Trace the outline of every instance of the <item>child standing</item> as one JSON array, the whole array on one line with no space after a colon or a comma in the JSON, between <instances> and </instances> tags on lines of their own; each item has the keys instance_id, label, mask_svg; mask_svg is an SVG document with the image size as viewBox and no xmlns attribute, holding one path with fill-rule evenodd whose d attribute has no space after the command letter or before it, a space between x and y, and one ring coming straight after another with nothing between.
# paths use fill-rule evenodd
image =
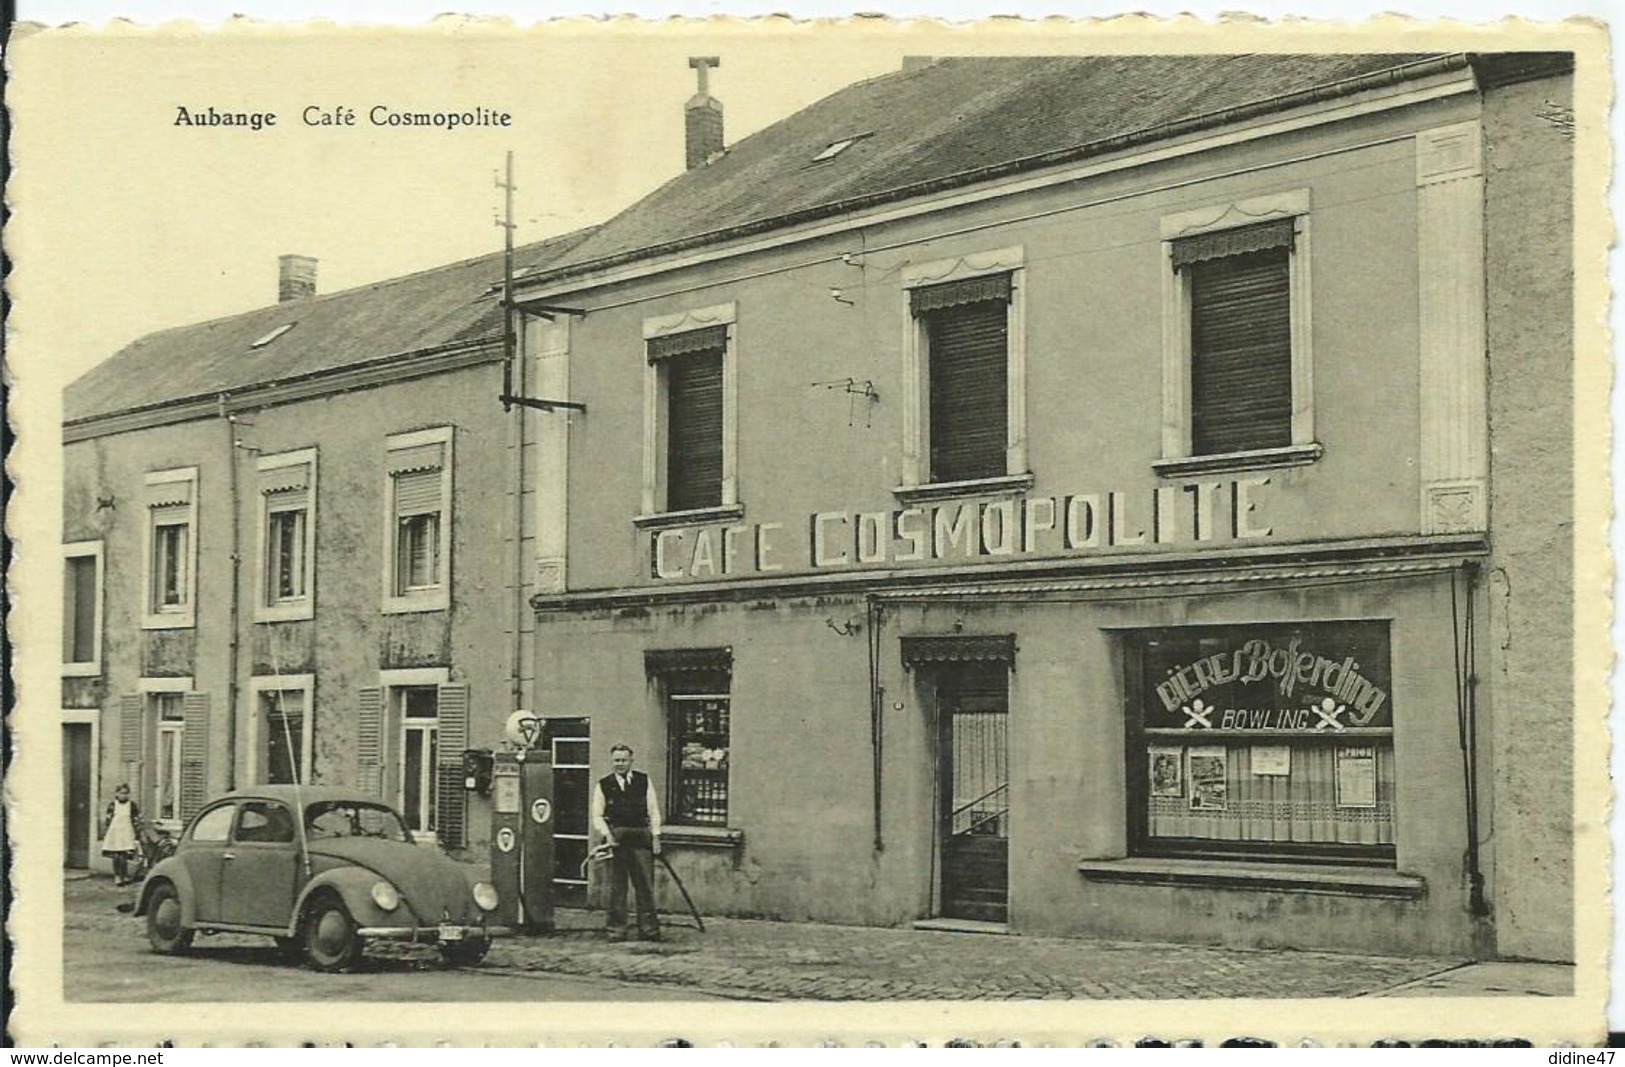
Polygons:
<instances>
[{"instance_id":1,"label":"child standing","mask_svg":"<svg viewBox=\"0 0 1625 1067\"><path fill-rule=\"evenodd\" d=\"M107 806L104 817L104 834L101 850L103 854L111 857L117 886L123 886L131 883L130 868L139 848L138 831L140 816L139 807L131 798L128 784L121 783L115 790L114 798Z\"/></svg>"}]
</instances>

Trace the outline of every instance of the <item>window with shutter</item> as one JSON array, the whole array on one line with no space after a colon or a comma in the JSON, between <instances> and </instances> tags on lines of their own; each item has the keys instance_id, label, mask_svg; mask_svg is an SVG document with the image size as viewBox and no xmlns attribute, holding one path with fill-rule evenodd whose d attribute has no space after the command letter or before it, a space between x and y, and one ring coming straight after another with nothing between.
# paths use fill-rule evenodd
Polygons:
<instances>
[{"instance_id":1,"label":"window with shutter","mask_svg":"<svg viewBox=\"0 0 1625 1067\"><path fill-rule=\"evenodd\" d=\"M468 745L468 686L458 684L438 686L438 703L437 832L440 843L447 848L462 848L466 843L466 801L462 756Z\"/></svg>"},{"instance_id":2,"label":"window with shutter","mask_svg":"<svg viewBox=\"0 0 1625 1067\"><path fill-rule=\"evenodd\" d=\"M69 544L64 549L62 672L65 676L93 676L100 673L101 638L102 568L103 554L102 541Z\"/></svg>"},{"instance_id":3,"label":"window with shutter","mask_svg":"<svg viewBox=\"0 0 1625 1067\"><path fill-rule=\"evenodd\" d=\"M183 713L183 734L181 747L180 818L184 821L197 813L208 800L209 788L208 772L210 703L208 693L187 692L182 699Z\"/></svg>"},{"instance_id":4,"label":"window with shutter","mask_svg":"<svg viewBox=\"0 0 1625 1067\"><path fill-rule=\"evenodd\" d=\"M357 752L359 788L372 795L381 797L383 792L382 758L383 738L383 689L379 687L367 687L360 690L357 702Z\"/></svg>"},{"instance_id":5,"label":"window with shutter","mask_svg":"<svg viewBox=\"0 0 1625 1067\"><path fill-rule=\"evenodd\" d=\"M1008 324L1005 299L980 299L973 302L940 307L924 312L928 339L930 480L937 483L999 477L1006 473Z\"/></svg>"},{"instance_id":6,"label":"window with shutter","mask_svg":"<svg viewBox=\"0 0 1625 1067\"><path fill-rule=\"evenodd\" d=\"M390 520L385 565L385 611L441 610L449 606L450 485L452 429L447 427L390 437L386 464Z\"/></svg>"},{"instance_id":7,"label":"window with shutter","mask_svg":"<svg viewBox=\"0 0 1625 1067\"><path fill-rule=\"evenodd\" d=\"M667 440L667 511L679 511L720 506L723 469L723 351L714 347L667 360L668 433Z\"/></svg>"},{"instance_id":8,"label":"window with shutter","mask_svg":"<svg viewBox=\"0 0 1625 1067\"><path fill-rule=\"evenodd\" d=\"M255 617L262 621L313 617L311 594L314 570L316 452L310 449L258 458L257 483L260 499L260 591Z\"/></svg>"},{"instance_id":9,"label":"window with shutter","mask_svg":"<svg viewBox=\"0 0 1625 1067\"><path fill-rule=\"evenodd\" d=\"M691 511L710 511L717 520L742 516L737 478L736 305L727 303L644 319L642 332L645 354L642 485L639 511L632 521L640 528L657 528L693 518Z\"/></svg>"},{"instance_id":10,"label":"window with shutter","mask_svg":"<svg viewBox=\"0 0 1625 1067\"><path fill-rule=\"evenodd\" d=\"M197 468L183 469L147 473L145 486L146 522L146 551L144 583L146 602L142 623L144 629L193 627L195 619L195 587L197 499Z\"/></svg>"},{"instance_id":11,"label":"window with shutter","mask_svg":"<svg viewBox=\"0 0 1625 1067\"><path fill-rule=\"evenodd\" d=\"M1165 477L1312 463L1322 454L1314 434L1310 314L1309 191L1297 190L1226 204L1212 205L1163 217L1161 222L1168 273L1164 287L1163 454L1153 467ZM1233 225L1237 219L1264 219L1245 225Z\"/></svg>"}]
</instances>

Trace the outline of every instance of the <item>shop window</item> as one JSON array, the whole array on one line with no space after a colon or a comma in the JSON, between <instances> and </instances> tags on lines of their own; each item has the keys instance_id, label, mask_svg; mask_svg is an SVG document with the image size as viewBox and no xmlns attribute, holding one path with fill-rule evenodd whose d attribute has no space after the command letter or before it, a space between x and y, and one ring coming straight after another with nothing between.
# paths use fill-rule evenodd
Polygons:
<instances>
[{"instance_id":1,"label":"shop window","mask_svg":"<svg viewBox=\"0 0 1625 1067\"><path fill-rule=\"evenodd\" d=\"M640 520L647 522L668 514L738 509L735 463L734 305L730 304L645 321L644 328L646 361L644 489Z\"/></svg>"},{"instance_id":2,"label":"shop window","mask_svg":"<svg viewBox=\"0 0 1625 1067\"><path fill-rule=\"evenodd\" d=\"M64 566L62 672L64 676L92 676L100 674L102 594L102 541L64 545Z\"/></svg>"},{"instance_id":3,"label":"shop window","mask_svg":"<svg viewBox=\"0 0 1625 1067\"><path fill-rule=\"evenodd\" d=\"M314 449L259 458L257 472L261 511L261 564L256 619L264 620L313 618L315 499L316 462Z\"/></svg>"},{"instance_id":4,"label":"shop window","mask_svg":"<svg viewBox=\"0 0 1625 1067\"><path fill-rule=\"evenodd\" d=\"M1022 269L1024 249L1015 247L908 267L904 272L910 320L904 370L904 465L900 497L941 495L1004 488L1018 489L1031 483L1026 458Z\"/></svg>"},{"instance_id":5,"label":"shop window","mask_svg":"<svg viewBox=\"0 0 1625 1067\"><path fill-rule=\"evenodd\" d=\"M1182 213L1162 220L1168 274L1165 288L1164 455L1157 468L1165 474L1309 463L1320 455L1314 440L1309 318L1308 192L1304 191Z\"/></svg>"},{"instance_id":6,"label":"shop window","mask_svg":"<svg viewBox=\"0 0 1625 1067\"><path fill-rule=\"evenodd\" d=\"M391 437L387 445L388 543L385 558L385 612L444 610L449 606L451 505L451 458L453 434L450 426Z\"/></svg>"},{"instance_id":7,"label":"shop window","mask_svg":"<svg viewBox=\"0 0 1625 1067\"><path fill-rule=\"evenodd\" d=\"M146 601L143 628L188 628L195 624L196 528L197 468L147 473L145 488L147 510L145 574L144 579Z\"/></svg>"},{"instance_id":8,"label":"shop window","mask_svg":"<svg viewBox=\"0 0 1625 1067\"><path fill-rule=\"evenodd\" d=\"M1128 708L1127 755L1131 847L1135 855L1391 865L1395 862L1394 819L1395 778L1388 624L1379 620L1350 622L1178 628L1138 632L1125 637Z\"/></svg>"},{"instance_id":9,"label":"shop window","mask_svg":"<svg viewBox=\"0 0 1625 1067\"><path fill-rule=\"evenodd\" d=\"M661 691L666 717L668 750L668 821L676 825L727 826L729 810L731 652L724 650L680 650L647 653L646 665Z\"/></svg>"}]
</instances>

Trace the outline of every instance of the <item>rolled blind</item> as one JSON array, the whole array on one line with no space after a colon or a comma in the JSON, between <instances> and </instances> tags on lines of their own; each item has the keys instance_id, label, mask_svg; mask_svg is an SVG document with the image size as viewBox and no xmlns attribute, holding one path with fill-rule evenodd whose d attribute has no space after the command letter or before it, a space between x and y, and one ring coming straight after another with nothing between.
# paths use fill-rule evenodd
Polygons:
<instances>
[{"instance_id":1,"label":"rolled blind","mask_svg":"<svg viewBox=\"0 0 1625 1067\"><path fill-rule=\"evenodd\" d=\"M1193 454L1207 455L1291 445L1292 383L1289 253L1283 246L1198 262L1189 265L1192 336L1191 397Z\"/></svg>"},{"instance_id":2,"label":"rolled blind","mask_svg":"<svg viewBox=\"0 0 1625 1067\"><path fill-rule=\"evenodd\" d=\"M910 290L911 312L917 316L947 308L989 301L1008 303L1011 297L1011 277L1008 273L974 277L938 285L920 287Z\"/></svg>"},{"instance_id":3,"label":"rolled blind","mask_svg":"<svg viewBox=\"0 0 1625 1067\"><path fill-rule=\"evenodd\" d=\"M191 503L193 484L191 480L179 480L153 484L146 487L146 503L150 508L185 507Z\"/></svg>"},{"instance_id":4,"label":"rolled blind","mask_svg":"<svg viewBox=\"0 0 1625 1067\"><path fill-rule=\"evenodd\" d=\"M930 475L933 483L1002 476L1006 473L1007 411L1006 383L1008 358L1007 307L1003 301L987 300L935 310L927 316L930 390Z\"/></svg>"},{"instance_id":5,"label":"rolled blind","mask_svg":"<svg viewBox=\"0 0 1625 1067\"><path fill-rule=\"evenodd\" d=\"M724 349L727 342L727 326L714 326L649 339L647 343L647 358L651 363L689 354Z\"/></svg>"},{"instance_id":6,"label":"rolled blind","mask_svg":"<svg viewBox=\"0 0 1625 1067\"><path fill-rule=\"evenodd\" d=\"M720 506L723 469L723 352L719 347L670 360L667 372L668 415L667 510L677 511Z\"/></svg>"},{"instance_id":7,"label":"rolled blind","mask_svg":"<svg viewBox=\"0 0 1625 1067\"><path fill-rule=\"evenodd\" d=\"M442 504L442 472L437 468L432 470L423 470L397 474L395 478L395 505L397 517L439 512Z\"/></svg>"},{"instance_id":8,"label":"rolled blind","mask_svg":"<svg viewBox=\"0 0 1625 1067\"><path fill-rule=\"evenodd\" d=\"M387 453L387 469L390 474L397 475L408 472L432 470L437 470L444 465L443 455L444 450L440 442L416 446L392 449Z\"/></svg>"},{"instance_id":9,"label":"rolled blind","mask_svg":"<svg viewBox=\"0 0 1625 1067\"><path fill-rule=\"evenodd\" d=\"M298 464L259 471L257 479L258 488L261 493L272 498L272 502L280 506L299 507L307 506L308 498L309 469L307 464Z\"/></svg>"},{"instance_id":10,"label":"rolled blind","mask_svg":"<svg viewBox=\"0 0 1625 1067\"><path fill-rule=\"evenodd\" d=\"M1285 218L1250 226L1215 231L1177 240L1173 244L1171 251L1173 269L1177 271L1192 264L1269 249L1292 249L1295 238L1295 219Z\"/></svg>"}]
</instances>

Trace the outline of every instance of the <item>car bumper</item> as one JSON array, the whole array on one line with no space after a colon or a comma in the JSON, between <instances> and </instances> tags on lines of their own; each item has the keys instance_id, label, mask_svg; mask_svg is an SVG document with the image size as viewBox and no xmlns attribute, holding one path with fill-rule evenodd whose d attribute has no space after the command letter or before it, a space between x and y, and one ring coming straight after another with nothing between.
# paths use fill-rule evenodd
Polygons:
<instances>
[{"instance_id":1,"label":"car bumper","mask_svg":"<svg viewBox=\"0 0 1625 1067\"><path fill-rule=\"evenodd\" d=\"M478 940L512 936L515 932L511 927L455 924L432 926L389 926L363 927L357 930L358 936L368 939L400 940L424 943L453 942L461 940Z\"/></svg>"}]
</instances>

